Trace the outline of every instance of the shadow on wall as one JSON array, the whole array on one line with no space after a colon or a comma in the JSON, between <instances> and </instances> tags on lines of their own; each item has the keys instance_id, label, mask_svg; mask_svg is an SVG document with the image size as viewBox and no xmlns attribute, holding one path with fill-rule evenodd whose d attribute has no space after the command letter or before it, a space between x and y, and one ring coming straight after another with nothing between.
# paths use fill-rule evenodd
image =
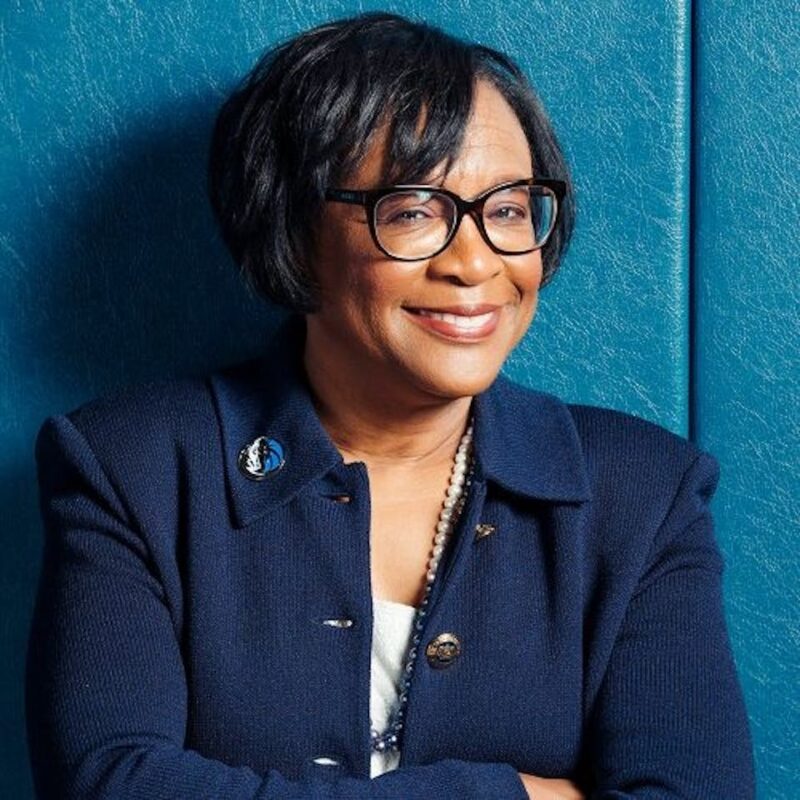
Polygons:
<instances>
[{"instance_id":1,"label":"shadow on wall","mask_svg":"<svg viewBox=\"0 0 800 800\"><path fill-rule=\"evenodd\" d=\"M22 800L33 795L28 768L24 723L24 668L28 631L40 566L42 538L33 456L35 434L46 415L68 411L85 401L125 385L162 377L199 373L257 354L283 315L248 293L217 233L206 195L206 152L219 97L211 94L181 105L170 104L141 119L121 119L116 136L100 143L72 142L50 148L48 165L28 165L29 181L14 212L15 261L24 267L8 277L18 311L13 344L6 357L11 382L5 389L12 413L2 426L7 445L0 466L0 511L3 517L0 586L8 658L4 658L0 689L0 796Z\"/></svg>"}]
</instances>

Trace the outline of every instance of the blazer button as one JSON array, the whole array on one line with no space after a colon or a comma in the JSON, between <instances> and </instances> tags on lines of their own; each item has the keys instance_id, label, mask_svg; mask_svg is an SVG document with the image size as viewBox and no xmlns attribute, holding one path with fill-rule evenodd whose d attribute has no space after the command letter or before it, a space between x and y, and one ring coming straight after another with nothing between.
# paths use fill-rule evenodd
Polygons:
<instances>
[{"instance_id":1,"label":"blazer button","mask_svg":"<svg viewBox=\"0 0 800 800\"><path fill-rule=\"evenodd\" d=\"M320 766L341 766L341 761L337 758L324 755L320 755L322 756L317 756L312 759L313 763Z\"/></svg>"},{"instance_id":2,"label":"blazer button","mask_svg":"<svg viewBox=\"0 0 800 800\"><path fill-rule=\"evenodd\" d=\"M349 618L327 618L322 620L322 624L330 627L339 628L349 628L353 626L353 620Z\"/></svg>"},{"instance_id":3,"label":"blazer button","mask_svg":"<svg viewBox=\"0 0 800 800\"><path fill-rule=\"evenodd\" d=\"M426 656L431 667L441 669L451 665L461 655L461 644L457 636L453 633L447 632L439 635L429 642L426 648Z\"/></svg>"}]
</instances>

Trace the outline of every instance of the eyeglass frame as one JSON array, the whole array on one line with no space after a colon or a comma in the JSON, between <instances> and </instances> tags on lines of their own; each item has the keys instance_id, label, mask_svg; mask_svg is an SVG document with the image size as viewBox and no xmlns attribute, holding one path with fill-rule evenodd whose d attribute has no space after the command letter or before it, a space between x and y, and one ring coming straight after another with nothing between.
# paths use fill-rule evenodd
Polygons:
<instances>
[{"instance_id":1,"label":"eyeglass frame","mask_svg":"<svg viewBox=\"0 0 800 800\"><path fill-rule=\"evenodd\" d=\"M391 259L410 262L432 258L444 251L451 243L459 229L464 216L468 214L474 221L484 241L492 251L500 255L525 255L540 249L546 244L555 229L560 205L566 193L566 182L558 179L544 178L526 178L501 183L482 192L471 200L467 200L455 193L442 187L418 184L403 184L364 190L329 188L325 189L325 200L363 206L366 211L370 233L375 244L381 252ZM375 210L379 201L389 194L402 191L418 191L435 192L446 196L453 202L456 209L456 218L451 230L440 248L429 255L419 257L403 257L392 254L381 244L376 229ZM507 251L496 246L491 240L485 229L483 218L483 207L488 197L498 191L516 186L543 187L553 195L554 205L552 226L544 240L534 247L521 251Z\"/></svg>"}]
</instances>

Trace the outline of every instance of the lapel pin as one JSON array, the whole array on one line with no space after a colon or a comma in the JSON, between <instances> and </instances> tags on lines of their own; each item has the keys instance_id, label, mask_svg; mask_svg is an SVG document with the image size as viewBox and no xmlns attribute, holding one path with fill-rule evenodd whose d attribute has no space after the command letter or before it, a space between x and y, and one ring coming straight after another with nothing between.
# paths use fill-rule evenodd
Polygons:
<instances>
[{"instance_id":1,"label":"lapel pin","mask_svg":"<svg viewBox=\"0 0 800 800\"><path fill-rule=\"evenodd\" d=\"M284 449L280 442L266 436L260 436L242 448L239 453L238 464L240 471L249 479L259 481L280 470L285 465Z\"/></svg>"},{"instance_id":2,"label":"lapel pin","mask_svg":"<svg viewBox=\"0 0 800 800\"><path fill-rule=\"evenodd\" d=\"M488 536L496 532L496 526L492 524L488 523L481 523L475 526L475 540L479 540Z\"/></svg>"}]
</instances>

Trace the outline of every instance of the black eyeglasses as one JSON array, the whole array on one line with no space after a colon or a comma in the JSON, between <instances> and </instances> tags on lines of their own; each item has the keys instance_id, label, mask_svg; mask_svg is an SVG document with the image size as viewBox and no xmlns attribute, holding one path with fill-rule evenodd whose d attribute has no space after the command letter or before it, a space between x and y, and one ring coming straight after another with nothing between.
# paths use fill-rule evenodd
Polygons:
<instances>
[{"instance_id":1,"label":"black eyeglasses","mask_svg":"<svg viewBox=\"0 0 800 800\"><path fill-rule=\"evenodd\" d=\"M465 214L473 218L484 240L495 253L506 255L518 255L533 252L544 245L554 229L559 206L565 194L565 181L530 178L503 183L487 190L469 201L446 189L424 185L401 185L362 191L328 188L325 194L326 200L365 206L371 235L377 247L386 255L397 260L410 261L431 258L444 250L453 239Z\"/></svg>"}]
</instances>

